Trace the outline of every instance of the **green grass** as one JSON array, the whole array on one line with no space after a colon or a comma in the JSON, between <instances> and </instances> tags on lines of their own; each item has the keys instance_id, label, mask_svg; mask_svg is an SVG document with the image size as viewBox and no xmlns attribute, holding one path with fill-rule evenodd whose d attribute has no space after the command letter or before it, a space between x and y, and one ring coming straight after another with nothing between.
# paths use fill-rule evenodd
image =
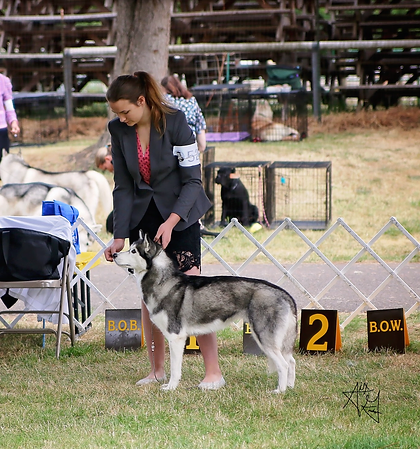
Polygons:
<instances>
[{"instance_id":1,"label":"green grass","mask_svg":"<svg viewBox=\"0 0 420 449\"><path fill-rule=\"evenodd\" d=\"M42 350L40 336L0 336L0 447L10 449L66 447L79 448L289 448L416 448L420 446L420 313L408 317L408 328L412 342L404 356L387 352L367 353L366 316L357 317L343 332L343 350L335 354L307 355L296 353L297 369L296 387L282 395L274 395L269 392L276 384L275 375L267 375L265 358L242 354L242 332L231 328L219 333L220 361L228 386L217 392L202 392L195 388L203 374L202 358L198 355L184 355L183 377L177 391L161 392L157 384L139 388L134 383L148 371L146 350L119 352L104 349L104 320L98 316L93 327L73 348L64 342L60 360L54 359L54 339L47 336L47 346ZM367 383L375 395L380 391L379 424L361 410L360 418L354 405L345 405L347 400L343 393L353 389L357 382Z\"/></svg>"}]
</instances>

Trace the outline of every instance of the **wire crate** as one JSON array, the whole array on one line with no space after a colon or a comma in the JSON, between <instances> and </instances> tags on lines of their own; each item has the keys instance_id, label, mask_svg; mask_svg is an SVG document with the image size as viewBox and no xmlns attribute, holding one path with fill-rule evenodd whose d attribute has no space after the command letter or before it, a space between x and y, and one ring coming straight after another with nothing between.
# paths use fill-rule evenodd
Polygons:
<instances>
[{"instance_id":1,"label":"wire crate","mask_svg":"<svg viewBox=\"0 0 420 449\"><path fill-rule=\"evenodd\" d=\"M298 91L271 93L264 90L257 90L249 93L249 109L251 116L250 129L251 139L255 141L285 141L283 140L299 141L308 136L307 93L304 91Z\"/></svg>"},{"instance_id":2,"label":"wire crate","mask_svg":"<svg viewBox=\"0 0 420 449\"><path fill-rule=\"evenodd\" d=\"M331 208L332 204L331 182L332 166L331 161L321 162L285 162L277 161L269 165L266 169L265 179L266 183L265 194L265 211L268 221L272 227L281 223L288 216L299 229L326 229L331 220L332 212Z\"/></svg>"},{"instance_id":3,"label":"wire crate","mask_svg":"<svg viewBox=\"0 0 420 449\"><path fill-rule=\"evenodd\" d=\"M221 186L215 183L215 179L217 175L218 169L224 167L235 168L235 172L239 177L248 191L250 203L258 207L260 222L263 218L264 206L265 188L266 184L265 177L266 169L270 162L266 161L253 161L251 162L214 162L205 166L204 171L204 188L206 193L213 205L213 206L206 214L203 219L204 224L208 226L214 226L220 224L222 213Z\"/></svg>"},{"instance_id":4,"label":"wire crate","mask_svg":"<svg viewBox=\"0 0 420 449\"><path fill-rule=\"evenodd\" d=\"M248 85L240 84L199 85L191 89L195 96L205 117L207 125L207 132L206 137L209 142L224 141L238 141L246 139L257 141L275 141L290 140L299 141L307 136L308 132L307 99L307 93L303 91L277 92L270 92L265 89L250 91Z\"/></svg>"},{"instance_id":5,"label":"wire crate","mask_svg":"<svg viewBox=\"0 0 420 449\"><path fill-rule=\"evenodd\" d=\"M224 167L235 168L242 182L248 190L250 202L258 207L259 221L262 225L272 228L276 227L283 222L286 217L290 218L299 229L327 229L332 217L332 198L331 187L332 165L330 161L322 162L286 162L254 161L250 162L214 162L204 166L204 173L203 182L206 193L213 205L202 220L208 226L220 225L222 212L221 185L214 183L219 168Z\"/></svg>"},{"instance_id":6,"label":"wire crate","mask_svg":"<svg viewBox=\"0 0 420 449\"><path fill-rule=\"evenodd\" d=\"M237 141L246 139L250 137L249 131L250 117L249 103L248 98L249 86L245 85L224 84L222 85L214 85L198 86L191 89L204 115L207 127L206 134L206 139L209 142L226 141Z\"/></svg>"}]
</instances>

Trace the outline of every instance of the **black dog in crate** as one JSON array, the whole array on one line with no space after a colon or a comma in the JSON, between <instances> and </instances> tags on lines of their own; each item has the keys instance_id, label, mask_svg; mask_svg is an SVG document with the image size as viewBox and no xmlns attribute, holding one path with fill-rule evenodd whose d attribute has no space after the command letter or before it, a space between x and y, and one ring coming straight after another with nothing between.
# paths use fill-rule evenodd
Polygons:
<instances>
[{"instance_id":1,"label":"black dog in crate","mask_svg":"<svg viewBox=\"0 0 420 449\"><path fill-rule=\"evenodd\" d=\"M235 218L244 226L248 226L258 221L259 212L257 206L250 203L249 194L246 188L235 172L235 168L231 167L223 167L218 170L218 172L214 182L221 185L222 212L221 221L221 225L225 226L228 220Z\"/></svg>"}]
</instances>

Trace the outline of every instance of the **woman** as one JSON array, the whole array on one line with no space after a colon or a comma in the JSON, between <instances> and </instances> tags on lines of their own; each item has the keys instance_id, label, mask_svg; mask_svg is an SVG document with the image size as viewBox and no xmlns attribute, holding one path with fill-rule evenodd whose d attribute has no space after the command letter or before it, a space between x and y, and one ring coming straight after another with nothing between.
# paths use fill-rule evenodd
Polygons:
<instances>
[{"instance_id":1,"label":"woman","mask_svg":"<svg viewBox=\"0 0 420 449\"><path fill-rule=\"evenodd\" d=\"M156 241L160 242L170 257L174 259L184 273L198 276L201 265L200 229L198 221L211 205L203 190L197 145L193 134L182 112L173 108L166 103L156 81L146 72L135 72L134 75L121 75L112 82L106 95L110 108L119 117L110 121L108 127L111 137L112 156L114 168L114 241L105 252L106 260L112 261L112 254L122 250L127 236L132 242L138 239L139 228L145 231ZM165 379L164 364L165 340L160 331L151 323L147 309L143 302L142 313L149 358L152 368L148 376L138 381L136 385L143 385ZM201 389L220 389L225 383L219 367L216 334L197 337L205 365L205 377L199 385Z\"/></svg>"},{"instance_id":2,"label":"woman","mask_svg":"<svg viewBox=\"0 0 420 449\"><path fill-rule=\"evenodd\" d=\"M178 109L184 112L188 124L193 131L196 138L199 151L204 152L206 148L206 137L205 133L206 127L206 123L200 107L198 104L196 99L190 91L181 83L177 77L171 75L162 79L161 84L164 87L168 101Z\"/></svg>"},{"instance_id":3,"label":"woman","mask_svg":"<svg viewBox=\"0 0 420 449\"><path fill-rule=\"evenodd\" d=\"M2 158L3 149L7 152L9 152L10 142L8 134L8 125L12 134L16 136L20 133L20 130L16 114L13 103L12 86L9 78L1 74L0 75L0 94L1 98L0 105L0 162Z\"/></svg>"}]
</instances>

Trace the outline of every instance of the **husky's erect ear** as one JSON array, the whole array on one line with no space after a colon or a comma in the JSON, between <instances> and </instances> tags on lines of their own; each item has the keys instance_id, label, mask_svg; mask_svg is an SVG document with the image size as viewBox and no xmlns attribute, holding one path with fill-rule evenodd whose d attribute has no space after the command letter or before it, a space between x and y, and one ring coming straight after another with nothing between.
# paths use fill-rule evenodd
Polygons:
<instances>
[{"instance_id":1,"label":"husky's erect ear","mask_svg":"<svg viewBox=\"0 0 420 449\"><path fill-rule=\"evenodd\" d=\"M138 242L137 249L142 258L146 261L147 269L151 269L153 259L161 250L161 246L156 243L151 239L147 233L140 232L140 237Z\"/></svg>"},{"instance_id":2,"label":"husky's erect ear","mask_svg":"<svg viewBox=\"0 0 420 449\"><path fill-rule=\"evenodd\" d=\"M139 233L139 240L143 241L144 239L144 234L142 230L140 228Z\"/></svg>"},{"instance_id":3,"label":"husky's erect ear","mask_svg":"<svg viewBox=\"0 0 420 449\"><path fill-rule=\"evenodd\" d=\"M144 234L143 246L145 253L150 253L150 252L152 245L153 242L151 240L148 234Z\"/></svg>"}]
</instances>

